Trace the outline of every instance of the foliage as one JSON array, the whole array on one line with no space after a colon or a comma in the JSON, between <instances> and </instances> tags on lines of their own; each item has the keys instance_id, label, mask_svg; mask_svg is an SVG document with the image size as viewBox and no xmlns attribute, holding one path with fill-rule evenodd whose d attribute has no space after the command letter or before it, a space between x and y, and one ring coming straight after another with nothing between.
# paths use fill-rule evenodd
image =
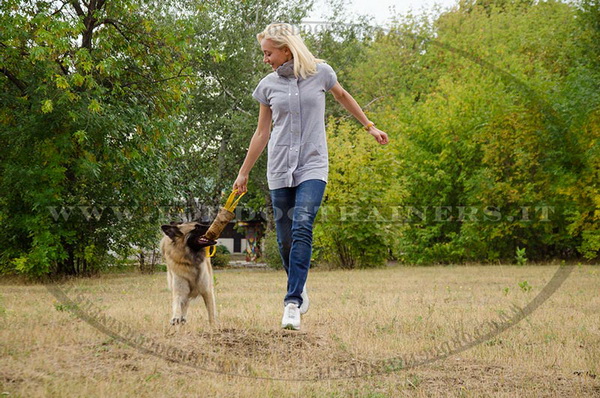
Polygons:
<instances>
[{"instance_id":1,"label":"foliage","mask_svg":"<svg viewBox=\"0 0 600 398\"><path fill-rule=\"evenodd\" d=\"M320 260L345 268L376 266L383 265L388 257L388 249L396 232L393 224L387 223L391 216L391 204L399 202L402 198L402 180L397 173L402 164L398 159L394 159L391 152L379 147L371 136L355 124L343 120L336 124L330 121L328 131L328 140L329 154L331 159L328 184L323 204L319 211L315 231L315 245L319 250Z\"/></svg>"},{"instance_id":2,"label":"foliage","mask_svg":"<svg viewBox=\"0 0 600 398\"><path fill-rule=\"evenodd\" d=\"M531 291L532 290L532 286L525 280L526 281L519 282L518 285L521 289L522 291L526 293Z\"/></svg>"},{"instance_id":3,"label":"foliage","mask_svg":"<svg viewBox=\"0 0 600 398\"><path fill-rule=\"evenodd\" d=\"M189 208L194 208L194 199L207 206L218 206L221 200L221 192L229 192L245 156L250 139L256 128L259 104L251 95L258 82L272 70L262 62L263 57L255 35L273 21L282 20L297 24L306 13L307 5L298 1L286 2L275 0L262 1L252 0L243 2L233 1L198 3L201 10L203 15L192 20L193 37L191 51L193 72L199 77L190 94L190 104L184 115L184 124L182 132L182 142L177 153L179 177L176 183L184 192ZM254 209L265 207L268 190L266 179L266 157L264 156L257 162L249 182L249 193L244 199L244 205Z\"/></svg>"},{"instance_id":4,"label":"foliage","mask_svg":"<svg viewBox=\"0 0 600 398\"><path fill-rule=\"evenodd\" d=\"M186 112L181 146L177 154L180 179L177 183L185 193L188 208L194 208L194 199L208 206L218 206L221 192L229 190L244 159L250 139L256 128L259 105L250 95L260 80L272 71L270 67L262 62L263 57L255 35L273 21L286 21L303 30L303 36L309 48L317 57L326 59L335 69L339 76L343 76L348 67L358 60L364 51L363 39L360 33L365 19L352 20L348 15L339 14L331 18L329 29L317 29L317 27L300 23L307 14L310 4L302 1L284 2L280 0L253 0L241 2L211 2L209 6L200 6L208 17L193 19L194 38L191 52L193 72L200 77L192 91L190 105ZM244 205L254 210L270 209L270 200L266 178L266 156L262 155L256 164L249 179L249 193L244 199ZM329 97L327 110L330 114L339 112L341 106L334 106L333 99Z\"/></svg>"},{"instance_id":5,"label":"foliage","mask_svg":"<svg viewBox=\"0 0 600 398\"><path fill-rule=\"evenodd\" d=\"M215 255L211 259L211 263L213 267L220 268L227 267L231 259L231 255L229 251L226 246L221 245L217 245Z\"/></svg>"},{"instance_id":6,"label":"foliage","mask_svg":"<svg viewBox=\"0 0 600 398\"><path fill-rule=\"evenodd\" d=\"M600 30L598 1L582 0L576 3L517 0L463 0L442 15L401 15L390 32L368 30L369 19L336 12L326 28L304 34L310 49L333 65L343 86L366 108L369 118L392 137L389 146L380 148L330 95L327 100L330 179L315 230L315 259L350 268L382 265L389 257L416 264L513 260L518 248L526 247L529 260L563 257L597 258L600 251ZM271 70L264 64L255 35L272 21L301 22L311 4L278 0L220 1L63 1L7 0L0 2L0 145L6 149L0 152L0 223L6 236L0 244L0 272L18 272L30 275L92 273L135 249L152 250L160 236L157 226L177 215L187 219L207 218L204 208L197 212L198 203L216 207L233 182L256 124L258 105L250 96L255 85ZM270 206L263 155L252 174L246 204L255 211ZM272 231L264 243L268 262L281 264Z\"/></svg>"},{"instance_id":7,"label":"foliage","mask_svg":"<svg viewBox=\"0 0 600 398\"><path fill-rule=\"evenodd\" d=\"M0 154L1 181L0 218L6 238L0 244L2 270L38 275L50 272L67 273L91 273L108 263L108 252L126 251L131 245L147 247L157 240L156 219L150 220L158 205L177 196L170 165L179 123L177 116L185 106L188 73L186 52L188 29L184 19L175 20L169 17L171 11L178 9L177 2L121 1L92 0L88 2L30 1L7 0L0 4L0 85L0 146L11 149Z\"/></svg>"},{"instance_id":8,"label":"foliage","mask_svg":"<svg viewBox=\"0 0 600 398\"><path fill-rule=\"evenodd\" d=\"M526 249L527 248L521 248L517 247L515 258L517 262L517 265L522 266L527 264Z\"/></svg>"},{"instance_id":9,"label":"foliage","mask_svg":"<svg viewBox=\"0 0 600 398\"><path fill-rule=\"evenodd\" d=\"M279 250L277 241L276 232L274 229L268 229L265 233L263 240L263 246L262 255L261 261L265 262L269 268L276 269L283 269L283 265Z\"/></svg>"},{"instance_id":10,"label":"foliage","mask_svg":"<svg viewBox=\"0 0 600 398\"><path fill-rule=\"evenodd\" d=\"M510 260L518 247L526 246L531 259L577 256L577 251L589 258L597 257L600 242L597 225L598 167L597 113L599 108L598 72L593 68L597 58L590 50L589 38L593 31L576 17L581 11L572 5L556 2L466 2L443 14L431 25L426 18L409 16L400 21L396 30L377 38L368 51L368 62L356 66L352 76L355 85L364 88L360 103L379 98L369 117L392 136L391 150L403 163L396 176L406 193L395 204L405 209L406 221L393 242L393 250L406 263L439 263ZM396 186L377 183L382 190L398 190ZM368 178L365 189L372 189Z\"/></svg>"}]
</instances>

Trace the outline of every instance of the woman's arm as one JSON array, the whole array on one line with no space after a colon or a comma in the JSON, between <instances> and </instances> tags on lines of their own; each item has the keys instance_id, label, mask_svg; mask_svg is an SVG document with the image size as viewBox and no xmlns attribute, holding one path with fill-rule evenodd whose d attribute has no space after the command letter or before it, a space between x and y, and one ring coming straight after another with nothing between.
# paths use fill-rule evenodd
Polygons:
<instances>
[{"instance_id":1,"label":"woman's arm","mask_svg":"<svg viewBox=\"0 0 600 398\"><path fill-rule=\"evenodd\" d=\"M370 122L359 105L353 97L341 86L337 81L333 88L330 90L336 100L356 118L365 128ZM377 141L379 144L386 145L389 141L386 133L378 129L373 124L368 131Z\"/></svg>"},{"instance_id":2,"label":"woman's arm","mask_svg":"<svg viewBox=\"0 0 600 398\"><path fill-rule=\"evenodd\" d=\"M249 174L255 163L267 144L269 140L272 118L272 112L270 107L261 103L259 111L258 124L257 128L251 140L246 157L240 169L236 180L233 185L233 189L238 191L239 194L247 191L247 185Z\"/></svg>"}]
</instances>

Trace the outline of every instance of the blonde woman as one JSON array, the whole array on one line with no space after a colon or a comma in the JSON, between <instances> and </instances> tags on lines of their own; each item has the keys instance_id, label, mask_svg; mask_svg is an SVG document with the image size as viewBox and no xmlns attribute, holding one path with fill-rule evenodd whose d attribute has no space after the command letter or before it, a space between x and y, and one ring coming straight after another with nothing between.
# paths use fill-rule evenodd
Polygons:
<instances>
[{"instance_id":1,"label":"blonde woman","mask_svg":"<svg viewBox=\"0 0 600 398\"><path fill-rule=\"evenodd\" d=\"M388 144L388 137L369 120L355 100L337 81L336 73L327 63L314 57L293 25L277 23L270 25L256 36L263 53L263 61L271 66L274 71L262 79L254 91L253 96L260 104L257 128L251 140L247 154L233 187L240 192L246 192L249 174L257 159L268 143L268 161L267 176L275 219L279 250L287 276L287 293L284 300L283 328L299 330L301 315L307 311L309 303L305 285L308 273L312 251L312 235L313 223L323 197L328 175L328 156L325 132L325 93L330 91L336 100L348 110L381 145Z\"/></svg>"}]
</instances>

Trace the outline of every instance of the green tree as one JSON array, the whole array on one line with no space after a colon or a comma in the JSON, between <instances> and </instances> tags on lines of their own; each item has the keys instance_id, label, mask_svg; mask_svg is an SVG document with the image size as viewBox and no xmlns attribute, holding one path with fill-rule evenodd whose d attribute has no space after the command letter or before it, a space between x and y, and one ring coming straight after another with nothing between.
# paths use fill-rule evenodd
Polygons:
<instances>
[{"instance_id":1,"label":"green tree","mask_svg":"<svg viewBox=\"0 0 600 398\"><path fill-rule=\"evenodd\" d=\"M393 204L401 202L403 194L403 180L398 171L402 166L402 161L395 159L392 152L378 145L369 134L356 124L343 120L336 123L330 118L327 131L330 162L329 178L324 200L316 222L315 235L316 259L343 268L369 267L383 265L389 257L389 249L401 223L389 223L390 219L395 217Z\"/></svg>"},{"instance_id":2,"label":"green tree","mask_svg":"<svg viewBox=\"0 0 600 398\"><path fill-rule=\"evenodd\" d=\"M258 82L272 70L262 62L263 56L255 36L273 21L283 21L296 25L309 48L317 57L324 58L334 67L342 79L346 70L361 57L365 37L361 36L364 19L354 20L344 14L336 14L322 24L304 24L302 20L311 8L312 3L303 1L285 2L279 0L239 2L213 2L202 7L208 17L201 15L193 20L194 36L192 54L194 73L200 76L191 93L192 99L185 115L184 139L179 154L181 180L177 183L184 188L191 208L194 198L207 205L217 206L222 199L221 192L229 190L243 161L250 139L256 128L259 104L250 96ZM245 206L255 210L271 208L266 178L266 156L262 156L253 170L249 183L249 194L244 199ZM340 110L332 103L328 103L327 111L331 114Z\"/></svg>"},{"instance_id":3,"label":"green tree","mask_svg":"<svg viewBox=\"0 0 600 398\"><path fill-rule=\"evenodd\" d=\"M193 72L198 77L190 94L190 104L184 116L183 140L178 153L179 184L184 190L191 208L196 197L203 205L216 206L222 201L221 192L230 190L246 152L251 137L256 127L259 105L251 96L259 80L270 72L262 60L262 53L255 37L272 21L282 20L297 24L306 13L310 3L270 1L234 1L198 3L202 12L192 18L190 27L193 31L191 53ZM249 189L250 193L244 200L245 204L255 209L263 208L268 190L264 176L266 172L266 162L263 156L253 171Z\"/></svg>"},{"instance_id":4,"label":"green tree","mask_svg":"<svg viewBox=\"0 0 600 398\"><path fill-rule=\"evenodd\" d=\"M581 252L591 259L598 255L597 211L597 137L595 130L598 105L597 74L592 67L595 57L589 39L594 33L592 18L578 18L576 14L594 11L579 10L573 5L552 1L533 4L516 2L463 2L460 7L441 15L430 25L428 18L409 16L400 19L397 29L376 39L367 52L368 62L357 65L352 73L354 85L364 88L360 102L377 100L371 110L371 118L392 135L391 149L404 164L398 175L407 193L398 204L407 209L409 218L394 240L394 252L407 262L430 263L513 259L517 247L527 247L528 257L533 260L557 256L574 256ZM371 181L365 181L367 192Z\"/></svg>"},{"instance_id":5,"label":"green tree","mask_svg":"<svg viewBox=\"0 0 600 398\"><path fill-rule=\"evenodd\" d=\"M187 51L190 29L184 18L173 19L171 15L181 9L178 2L149 1L27 1L7 0L0 4L0 143L4 149L0 157L1 181L0 218L6 238L0 244L0 261L4 270L39 275L50 272L71 273L93 272L106 263L107 253L111 250L125 254L132 245L145 246L157 240L156 209L160 204L177 196L170 160L176 147L180 122L177 116L184 108L190 70Z\"/></svg>"}]
</instances>

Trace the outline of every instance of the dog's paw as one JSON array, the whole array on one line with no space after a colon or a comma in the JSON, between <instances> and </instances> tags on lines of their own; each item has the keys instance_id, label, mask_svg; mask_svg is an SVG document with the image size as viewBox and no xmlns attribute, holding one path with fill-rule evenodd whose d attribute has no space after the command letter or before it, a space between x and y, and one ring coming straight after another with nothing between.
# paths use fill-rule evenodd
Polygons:
<instances>
[{"instance_id":1,"label":"dog's paw","mask_svg":"<svg viewBox=\"0 0 600 398\"><path fill-rule=\"evenodd\" d=\"M170 321L171 325L175 325L179 324L184 325L186 322L186 318L182 317L175 317Z\"/></svg>"}]
</instances>

